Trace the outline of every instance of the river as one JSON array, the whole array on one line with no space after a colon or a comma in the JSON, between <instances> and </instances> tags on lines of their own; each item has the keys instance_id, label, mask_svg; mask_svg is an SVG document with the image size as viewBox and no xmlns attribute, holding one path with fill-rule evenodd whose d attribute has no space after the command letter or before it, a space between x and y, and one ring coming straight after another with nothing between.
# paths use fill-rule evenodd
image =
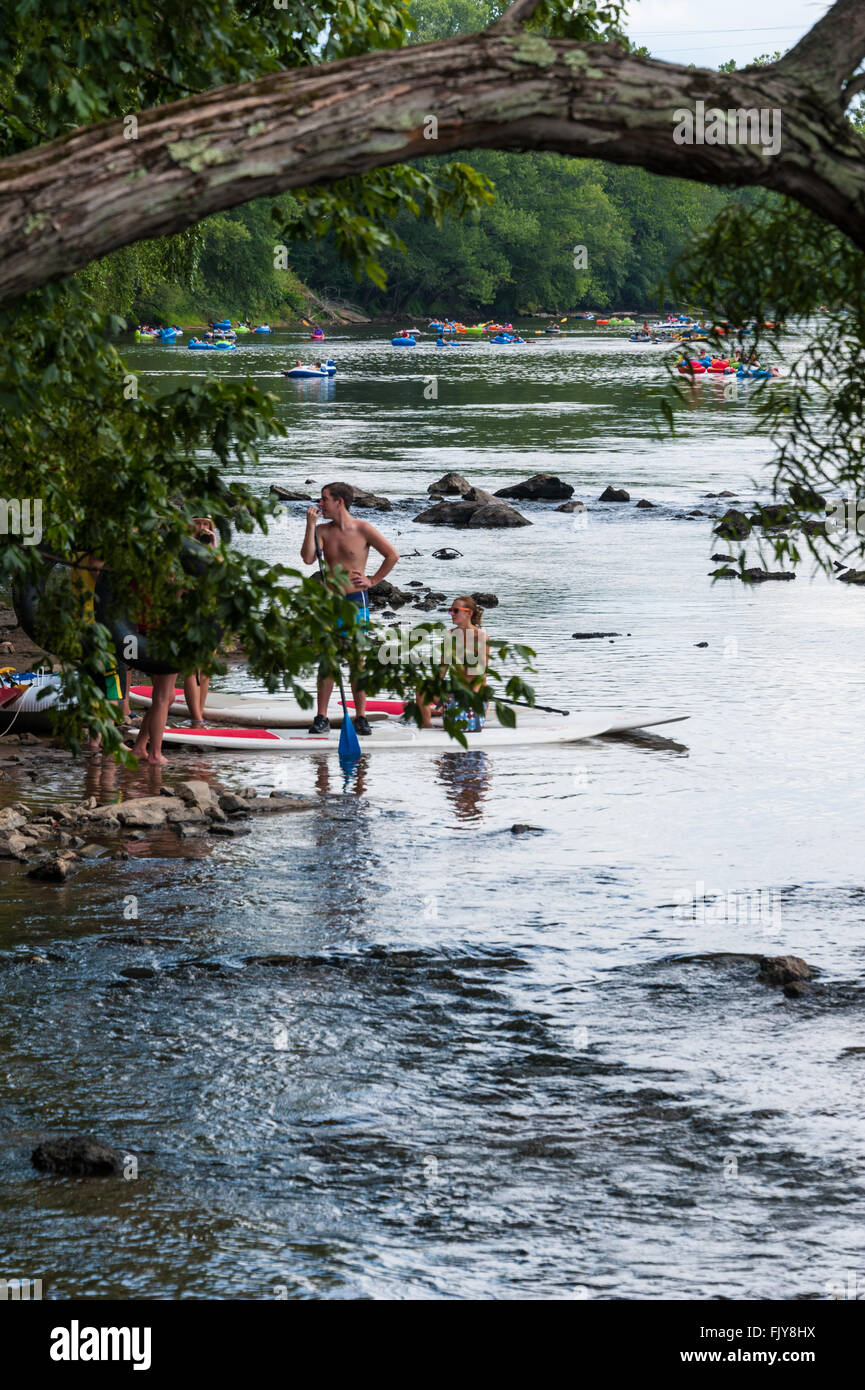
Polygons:
<instances>
[{"instance_id":1,"label":"river","mask_svg":"<svg viewBox=\"0 0 865 1390\"><path fill-rule=\"evenodd\" d=\"M160 390L211 369L276 391L291 434L268 445L251 481L302 489L342 478L392 499L394 511L372 516L405 556L391 578L445 592L494 591L485 626L538 651L537 698L562 707L657 708L691 716L655 734L538 749L368 756L348 781L334 760L173 753L165 782L194 774L314 795L316 811L255 825L244 840L131 842L129 861L90 863L66 887L39 885L1 864L0 972L3 994L0 1082L0 1274L42 1277L46 1298L379 1298L822 1299L858 1265L863 1211L863 885L856 843L865 810L861 772L865 593L801 566L793 583L711 583L712 519L726 504L702 496L730 489L746 504L765 494L772 443L758 434L748 386L730 401L716 381L697 385L672 437L659 428L664 356L600 329L578 328L522 347L393 348L383 329L333 330L324 346L340 368L332 383L285 381L280 371L313 346L285 332L219 357L148 344L128 350L130 365ZM533 525L517 530L459 532L414 524L430 482L452 468L490 491L539 471L558 473L590 508L585 518L544 503L517 503ZM138 1159L131 1181L47 1179L31 1170L28 1151L46 1134L92 1131ZM45 785L0 784L0 803L152 789L153 772L104 774L70 761ZM799 955L821 971L801 1000L758 982L755 956ZM297 564L305 505L289 503L268 534L244 542L265 558ZM628 488L631 505L597 502L606 484ZM234 670L217 687L248 690L249 678ZM444 544L463 552L451 562L431 557ZM573 632L617 632L616 638L574 640Z\"/></svg>"}]
</instances>

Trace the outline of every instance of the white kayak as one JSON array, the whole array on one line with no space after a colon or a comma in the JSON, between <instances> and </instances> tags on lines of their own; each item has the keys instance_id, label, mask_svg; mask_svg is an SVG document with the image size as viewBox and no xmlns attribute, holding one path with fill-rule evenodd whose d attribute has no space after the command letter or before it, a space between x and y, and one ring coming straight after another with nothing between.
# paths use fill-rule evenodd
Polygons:
<instances>
[{"instance_id":1,"label":"white kayak","mask_svg":"<svg viewBox=\"0 0 865 1390\"><path fill-rule=\"evenodd\" d=\"M612 711L590 711L572 714L540 724L526 724L521 719L513 730L490 719L482 732L467 734L468 751L569 743L613 733L624 733L684 720L688 715L653 712L627 713ZM213 727L199 729L166 728L163 743L261 754L307 753L338 753L339 730L323 735L282 733L274 729ZM440 727L424 730L390 720L377 725L373 734L360 740L362 752L405 750L461 753L465 750Z\"/></svg>"},{"instance_id":2,"label":"white kayak","mask_svg":"<svg viewBox=\"0 0 865 1390\"><path fill-rule=\"evenodd\" d=\"M272 729L289 728L309 728L315 713L314 705L305 710L294 700L276 695L210 694L206 701L205 716L209 723L234 726L247 725ZM152 686L132 686L130 692L130 704L141 707L150 707ZM188 717L188 711L182 689L177 688L169 711L170 715ZM342 726L342 709L338 702L333 703L329 717L332 725ZM387 713L369 709L367 715L370 722L387 719Z\"/></svg>"}]
</instances>

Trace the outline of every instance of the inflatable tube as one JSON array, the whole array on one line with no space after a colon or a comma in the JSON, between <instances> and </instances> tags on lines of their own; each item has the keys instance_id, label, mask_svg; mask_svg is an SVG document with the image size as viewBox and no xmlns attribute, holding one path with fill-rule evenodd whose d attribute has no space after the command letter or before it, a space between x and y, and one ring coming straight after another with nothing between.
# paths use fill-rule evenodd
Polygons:
<instances>
[{"instance_id":1,"label":"inflatable tube","mask_svg":"<svg viewBox=\"0 0 865 1390\"><path fill-rule=\"evenodd\" d=\"M416 346L416 340L412 337L395 337L391 339L392 345L414 347Z\"/></svg>"},{"instance_id":2,"label":"inflatable tube","mask_svg":"<svg viewBox=\"0 0 865 1390\"><path fill-rule=\"evenodd\" d=\"M226 350L230 351L235 350L236 344L225 341L220 341L212 343L191 339L187 345L188 349L197 350Z\"/></svg>"},{"instance_id":3,"label":"inflatable tube","mask_svg":"<svg viewBox=\"0 0 865 1390\"><path fill-rule=\"evenodd\" d=\"M298 367L283 371L284 376L297 379L312 378L316 379L333 377L337 371L335 363L330 358L319 371L314 368Z\"/></svg>"},{"instance_id":4,"label":"inflatable tube","mask_svg":"<svg viewBox=\"0 0 865 1390\"><path fill-rule=\"evenodd\" d=\"M269 326L265 325L264 326L260 326L253 329L252 332L259 334L270 334L273 330Z\"/></svg>"}]
</instances>

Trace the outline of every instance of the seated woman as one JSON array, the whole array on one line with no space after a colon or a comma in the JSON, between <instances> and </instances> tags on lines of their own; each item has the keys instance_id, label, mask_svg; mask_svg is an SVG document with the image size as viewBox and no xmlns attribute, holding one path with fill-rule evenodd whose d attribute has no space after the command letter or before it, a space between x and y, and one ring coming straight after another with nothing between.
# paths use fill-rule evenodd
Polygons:
<instances>
[{"instance_id":1,"label":"seated woman","mask_svg":"<svg viewBox=\"0 0 865 1390\"><path fill-rule=\"evenodd\" d=\"M483 611L471 595L462 595L453 600L450 610L454 625L450 631L452 662L459 674L477 690L483 686L488 665L488 636L481 626ZM462 709L459 715L460 726L467 732L479 732L484 728L485 715ZM419 691L415 696L421 712L422 727L431 728L433 714L443 713L441 707L426 703ZM452 695L446 702L446 708L453 708L457 702Z\"/></svg>"}]
</instances>

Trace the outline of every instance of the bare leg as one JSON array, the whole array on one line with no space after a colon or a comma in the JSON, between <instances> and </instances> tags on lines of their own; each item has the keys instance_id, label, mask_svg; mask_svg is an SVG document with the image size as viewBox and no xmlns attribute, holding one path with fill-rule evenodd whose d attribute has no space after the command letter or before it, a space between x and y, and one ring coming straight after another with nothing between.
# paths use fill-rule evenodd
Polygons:
<instances>
[{"instance_id":1,"label":"bare leg","mask_svg":"<svg viewBox=\"0 0 865 1390\"><path fill-rule=\"evenodd\" d=\"M207 677L202 676L199 671L188 677L184 680L184 694L192 722L200 728L204 723L204 708L209 687L209 681Z\"/></svg>"},{"instance_id":2,"label":"bare leg","mask_svg":"<svg viewBox=\"0 0 865 1390\"><path fill-rule=\"evenodd\" d=\"M354 698L355 708L355 716L359 718L365 717L366 707L366 691L352 679L351 687Z\"/></svg>"},{"instance_id":3,"label":"bare leg","mask_svg":"<svg viewBox=\"0 0 865 1390\"><path fill-rule=\"evenodd\" d=\"M131 749L132 754L138 758L146 756L149 737L152 714L152 707L147 709L142 717L138 735Z\"/></svg>"},{"instance_id":4,"label":"bare leg","mask_svg":"<svg viewBox=\"0 0 865 1390\"><path fill-rule=\"evenodd\" d=\"M330 700L334 686L334 680L331 678L323 678L318 681L317 692L317 714L326 719Z\"/></svg>"},{"instance_id":5,"label":"bare leg","mask_svg":"<svg viewBox=\"0 0 865 1390\"><path fill-rule=\"evenodd\" d=\"M423 728L432 728L432 705L424 702L420 692L416 692L416 702L420 709L422 725Z\"/></svg>"},{"instance_id":6,"label":"bare leg","mask_svg":"<svg viewBox=\"0 0 865 1390\"><path fill-rule=\"evenodd\" d=\"M146 761L153 764L164 764L168 761L162 753L162 738L164 733L177 679L177 673L154 676L153 702L151 706L151 715L149 731L149 748Z\"/></svg>"}]
</instances>

